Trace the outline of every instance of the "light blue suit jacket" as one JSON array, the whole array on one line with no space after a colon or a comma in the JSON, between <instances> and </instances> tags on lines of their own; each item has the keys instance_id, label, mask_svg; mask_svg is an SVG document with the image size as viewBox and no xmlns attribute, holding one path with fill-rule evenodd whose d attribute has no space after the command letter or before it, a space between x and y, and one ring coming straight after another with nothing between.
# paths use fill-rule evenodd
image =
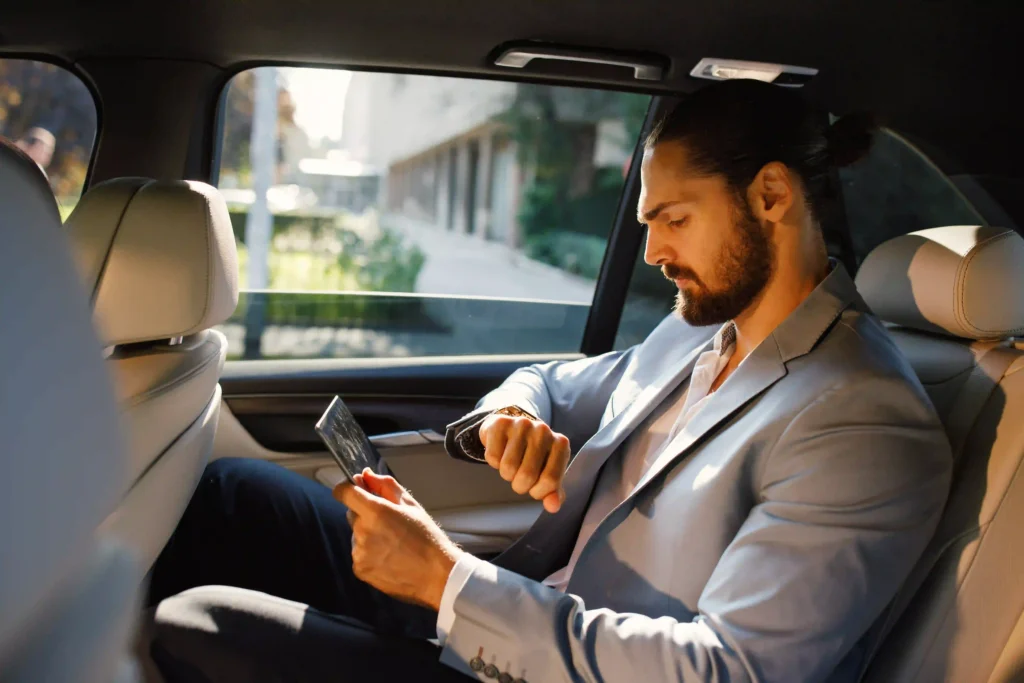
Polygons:
<instances>
[{"instance_id":1,"label":"light blue suit jacket","mask_svg":"<svg viewBox=\"0 0 1024 683\"><path fill-rule=\"evenodd\" d=\"M809 297L750 354L670 446L676 457L646 473L634 493L602 521L581 555L565 594L537 582L567 563L599 472L609 457L619 457L623 441L689 373L716 330L692 328L670 316L638 347L581 360L532 366L515 372L464 421L476 420L482 412L514 403L568 436L576 452L565 476L566 501L558 514L543 513L531 529L492 564L478 561L454 605L456 619L442 654L442 661L482 680L467 664L482 652L484 661L510 676L531 682L570 681L798 682L855 680L878 620L934 531L949 489L951 450L928 397L880 323L869 313L844 269L838 265Z\"/></svg>"}]
</instances>

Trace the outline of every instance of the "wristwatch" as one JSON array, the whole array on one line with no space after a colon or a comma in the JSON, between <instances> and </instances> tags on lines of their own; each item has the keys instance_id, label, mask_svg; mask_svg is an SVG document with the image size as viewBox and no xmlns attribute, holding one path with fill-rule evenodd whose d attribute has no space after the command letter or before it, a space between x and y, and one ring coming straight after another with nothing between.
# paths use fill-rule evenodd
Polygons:
<instances>
[{"instance_id":1,"label":"wristwatch","mask_svg":"<svg viewBox=\"0 0 1024 683\"><path fill-rule=\"evenodd\" d=\"M480 439L479 433L480 427L485 419L491 415L497 414L513 417L525 417L536 422L537 417L514 405L498 409L488 414L481 416L480 419L463 428L455 437L455 441L465 454L474 460L485 461L485 448Z\"/></svg>"}]
</instances>

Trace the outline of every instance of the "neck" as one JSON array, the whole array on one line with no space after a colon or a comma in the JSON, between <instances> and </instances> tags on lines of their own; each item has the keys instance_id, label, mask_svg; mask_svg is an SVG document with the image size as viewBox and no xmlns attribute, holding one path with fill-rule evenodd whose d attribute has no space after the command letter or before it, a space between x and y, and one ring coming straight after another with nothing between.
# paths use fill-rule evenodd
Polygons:
<instances>
[{"instance_id":1,"label":"neck","mask_svg":"<svg viewBox=\"0 0 1024 683\"><path fill-rule=\"evenodd\" d=\"M771 279L754 302L742 313L734 319L737 334L734 358L737 364L772 333L813 291L828 273L828 256L822 253L814 258L795 259L785 268L777 267Z\"/></svg>"}]
</instances>

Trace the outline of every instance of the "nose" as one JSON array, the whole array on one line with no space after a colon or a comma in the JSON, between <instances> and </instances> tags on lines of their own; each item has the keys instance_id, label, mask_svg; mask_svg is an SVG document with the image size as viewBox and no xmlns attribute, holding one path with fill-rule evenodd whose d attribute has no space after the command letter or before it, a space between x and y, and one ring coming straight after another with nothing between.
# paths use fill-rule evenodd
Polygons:
<instances>
[{"instance_id":1,"label":"nose","mask_svg":"<svg viewBox=\"0 0 1024 683\"><path fill-rule=\"evenodd\" d=\"M660 266L672 262L673 256L671 248L664 240L659 238L658 231L655 227L648 226L646 233L646 237L644 259L647 264L653 266Z\"/></svg>"}]
</instances>

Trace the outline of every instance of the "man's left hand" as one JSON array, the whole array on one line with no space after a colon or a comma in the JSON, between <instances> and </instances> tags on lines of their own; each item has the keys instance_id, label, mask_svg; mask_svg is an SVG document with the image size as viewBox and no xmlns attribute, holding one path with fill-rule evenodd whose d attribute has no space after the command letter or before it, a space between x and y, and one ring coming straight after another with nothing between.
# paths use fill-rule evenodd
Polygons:
<instances>
[{"instance_id":1,"label":"man's left hand","mask_svg":"<svg viewBox=\"0 0 1024 683\"><path fill-rule=\"evenodd\" d=\"M395 598L437 610L450 572L463 551L456 546L430 516L396 480L389 476L379 476L368 469L355 477L357 486L345 481L334 488L333 496L349 508L348 517L352 531L352 566L356 577Z\"/></svg>"}]
</instances>

